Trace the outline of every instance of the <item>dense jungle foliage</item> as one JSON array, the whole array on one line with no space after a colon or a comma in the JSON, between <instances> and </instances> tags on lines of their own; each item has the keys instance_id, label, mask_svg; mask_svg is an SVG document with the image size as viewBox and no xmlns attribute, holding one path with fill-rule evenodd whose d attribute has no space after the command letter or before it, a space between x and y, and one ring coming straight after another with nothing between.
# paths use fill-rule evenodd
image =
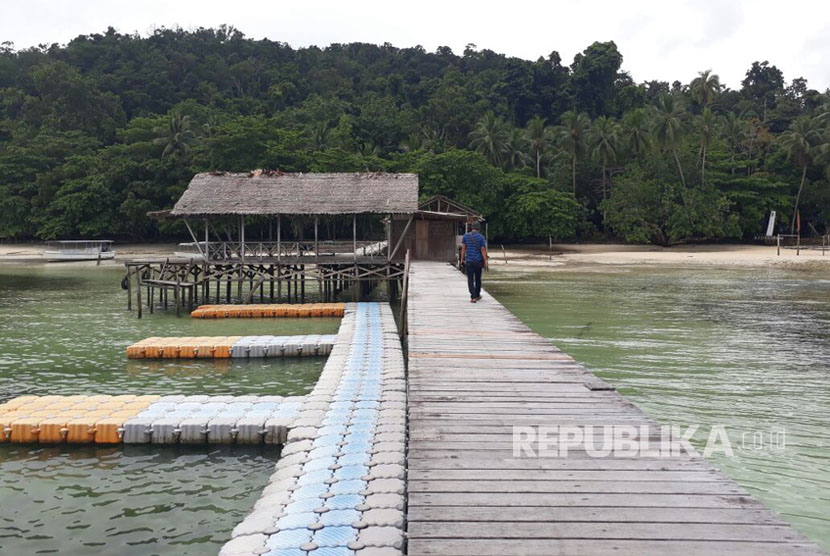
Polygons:
<instances>
[{"instance_id":1,"label":"dense jungle foliage","mask_svg":"<svg viewBox=\"0 0 830 556\"><path fill-rule=\"evenodd\" d=\"M295 49L281 42L250 40L232 26L215 29L161 29L146 37L108 32L79 37L67 44L17 50L6 42L0 49L0 239L113 236L134 241L176 236L183 230L148 219L146 212L171 207L195 172L211 170L244 171L257 168L310 172L371 171L418 172L423 197L441 192L486 214L492 236L505 240L543 238L618 239L666 244L688 241L750 238L763 232L765 215L776 209L783 233L789 233L799 210L802 235L828 233L830 223L830 93L810 89L803 78L786 82L781 70L767 62L752 63L739 91L724 87L710 70L686 76L687 82L636 81L620 69L623 58L613 42L594 42L566 66L556 51L533 62L469 46L460 55L443 46L436 51L357 43Z\"/></svg>"}]
</instances>

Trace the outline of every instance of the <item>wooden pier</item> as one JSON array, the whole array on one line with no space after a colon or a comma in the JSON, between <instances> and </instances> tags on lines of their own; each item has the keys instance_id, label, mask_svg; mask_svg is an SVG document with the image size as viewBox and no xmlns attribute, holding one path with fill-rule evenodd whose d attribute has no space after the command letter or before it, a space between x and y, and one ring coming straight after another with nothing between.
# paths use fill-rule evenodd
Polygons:
<instances>
[{"instance_id":1,"label":"wooden pier","mask_svg":"<svg viewBox=\"0 0 830 556\"><path fill-rule=\"evenodd\" d=\"M412 264L408 294L408 555L637 555L816 555L824 552L699 456L684 452L673 456L590 457L584 448L572 448L565 457L514 457L513 426L580 426L629 425L660 425L592 374L528 328L487 293L479 303L471 305L464 278L449 265L417 261Z\"/></svg>"},{"instance_id":2,"label":"wooden pier","mask_svg":"<svg viewBox=\"0 0 830 556\"><path fill-rule=\"evenodd\" d=\"M341 293L345 292L354 301L369 293L381 283L385 281L390 289L390 297L394 297L403 280L404 262L388 260L384 257L344 257L300 256L295 255L278 258L254 257L247 260L235 259L208 262L183 258L143 259L125 261L126 273L122 283L127 292L127 308L131 310L135 302L139 319L145 307L151 314L157 307L192 310L197 304L224 303L260 303L282 301L303 303L308 299L327 301L342 299Z\"/></svg>"}]
</instances>

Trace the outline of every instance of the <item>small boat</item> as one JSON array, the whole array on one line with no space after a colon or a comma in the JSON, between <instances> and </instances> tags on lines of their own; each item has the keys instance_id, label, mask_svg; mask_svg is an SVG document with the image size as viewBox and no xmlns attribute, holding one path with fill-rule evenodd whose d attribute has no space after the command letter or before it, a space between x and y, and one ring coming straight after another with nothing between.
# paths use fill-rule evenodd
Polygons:
<instances>
[{"instance_id":1,"label":"small boat","mask_svg":"<svg viewBox=\"0 0 830 556\"><path fill-rule=\"evenodd\" d=\"M112 250L112 240L63 240L61 241L52 241L46 242L46 249L41 251L41 255L44 260L51 262L78 261L91 260L107 260L114 259L116 252Z\"/></svg>"},{"instance_id":2,"label":"small boat","mask_svg":"<svg viewBox=\"0 0 830 556\"><path fill-rule=\"evenodd\" d=\"M174 250L173 256L177 258L181 258L190 259L196 261L200 261L204 260L204 256L201 251L205 246L205 242L190 242L188 243L179 243L179 249Z\"/></svg>"}]
</instances>

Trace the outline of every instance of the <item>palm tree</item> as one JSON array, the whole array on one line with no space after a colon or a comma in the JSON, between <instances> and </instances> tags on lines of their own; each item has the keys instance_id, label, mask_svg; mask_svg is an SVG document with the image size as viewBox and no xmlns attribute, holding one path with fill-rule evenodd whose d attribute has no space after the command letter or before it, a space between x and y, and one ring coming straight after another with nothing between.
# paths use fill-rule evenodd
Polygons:
<instances>
[{"instance_id":1,"label":"palm tree","mask_svg":"<svg viewBox=\"0 0 830 556\"><path fill-rule=\"evenodd\" d=\"M365 141L357 146L357 151L361 156L365 157L380 156L380 148L371 141Z\"/></svg>"},{"instance_id":2,"label":"palm tree","mask_svg":"<svg viewBox=\"0 0 830 556\"><path fill-rule=\"evenodd\" d=\"M492 111L488 111L477 123L474 129L469 134L470 142L470 146L477 151L483 153L487 158L489 162L495 166L500 166L503 160L504 153L508 139L502 119L496 117Z\"/></svg>"},{"instance_id":3,"label":"palm tree","mask_svg":"<svg viewBox=\"0 0 830 556\"><path fill-rule=\"evenodd\" d=\"M558 147L569 156L572 166L572 184L574 196L576 194L576 169L577 159L583 152L585 148L585 144L591 123L590 118L586 113L577 113L574 111L568 111L563 114L561 118L562 125L557 128L556 133L557 138L556 141Z\"/></svg>"},{"instance_id":4,"label":"palm tree","mask_svg":"<svg viewBox=\"0 0 830 556\"><path fill-rule=\"evenodd\" d=\"M523 129L517 128L511 128L507 133L507 137L504 146L503 155L505 169L510 169L517 168L525 165L527 158L525 152L527 143Z\"/></svg>"},{"instance_id":5,"label":"palm tree","mask_svg":"<svg viewBox=\"0 0 830 556\"><path fill-rule=\"evenodd\" d=\"M536 116L530 120L525 131L525 135L529 146L534 155L535 159L536 174L537 178L541 178L541 162L546 153L549 151L554 140L553 130L548 126L546 126L546 120L539 116Z\"/></svg>"},{"instance_id":6,"label":"palm tree","mask_svg":"<svg viewBox=\"0 0 830 556\"><path fill-rule=\"evenodd\" d=\"M590 133L589 142L591 150L591 155L597 160L601 162L602 168L602 185L603 199L607 199L606 176L606 169L608 165L616 160L620 142L620 127L617 122L604 116L599 116L592 124Z\"/></svg>"},{"instance_id":7,"label":"palm tree","mask_svg":"<svg viewBox=\"0 0 830 556\"><path fill-rule=\"evenodd\" d=\"M164 146L161 157L163 160L177 151L186 152L195 139L195 135L192 130L190 116L183 116L177 112L168 118L167 126L155 126L154 131L157 135L153 142L155 145Z\"/></svg>"},{"instance_id":8,"label":"palm tree","mask_svg":"<svg viewBox=\"0 0 830 556\"><path fill-rule=\"evenodd\" d=\"M676 96L661 93L653 112L653 134L655 143L661 151L670 150L676 163L682 186L680 193L680 199L686 211L686 216L692 230L694 226L691 215L688 210L688 204L686 200L686 183L685 178L678 154L678 149L682 144L684 133L683 121L686 116L684 106Z\"/></svg>"},{"instance_id":9,"label":"palm tree","mask_svg":"<svg viewBox=\"0 0 830 556\"><path fill-rule=\"evenodd\" d=\"M699 76L691 81L690 86L690 92L692 97L697 103L705 108L711 105L720 92L721 87L718 75L712 73L711 68L702 72L699 72Z\"/></svg>"},{"instance_id":10,"label":"palm tree","mask_svg":"<svg viewBox=\"0 0 830 556\"><path fill-rule=\"evenodd\" d=\"M433 127L422 128L422 148L427 151L433 152L437 149L442 149L446 141L446 130L442 128L440 130Z\"/></svg>"},{"instance_id":11,"label":"palm tree","mask_svg":"<svg viewBox=\"0 0 830 556\"><path fill-rule=\"evenodd\" d=\"M717 119L711 109L707 106L703 111L702 115L697 118L696 122L700 137L701 169L701 183L705 185L705 171L707 151L711 144L715 136L716 130Z\"/></svg>"},{"instance_id":12,"label":"palm tree","mask_svg":"<svg viewBox=\"0 0 830 556\"><path fill-rule=\"evenodd\" d=\"M324 151L329 145L331 130L327 122L320 122L312 128L310 135L312 148L315 150Z\"/></svg>"},{"instance_id":13,"label":"palm tree","mask_svg":"<svg viewBox=\"0 0 830 556\"><path fill-rule=\"evenodd\" d=\"M649 149L651 142L648 114L644 109L640 108L626 113L622 121L622 136L625 141L628 152L635 156L641 154Z\"/></svg>"},{"instance_id":14,"label":"palm tree","mask_svg":"<svg viewBox=\"0 0 830 556\"><path fill-rule=\"evenodd\" d=\"M674 96L663 93L659 96L657 104L654 108L652 133L656 144L661 150L670 150L675 160L684 190L686 186L685 178L678 154L678 149L682 143L684 132L683 121L686 115L685 109L679 99Z\"/></svg>"},{"instance_id":15,"label":"palm tree","mask_svg":"<svg viewBox=\"0 0 830 556\"><path fill-rule=\"evenodd\" d=\"M731 174L734 175L735 167L735 154L745 133L745 122L730 111L722 121L721 130L730 152L731 160Z\"/></svg>"},{"instance_id":16,"label":"palm tree","mask_svg":"<svg viewBox=\"0 0 830 556\"><path fill-rule=\"evenodd\" d=\"M791 225L791 234L794 233L798 212L798 208L806 177L807 168L813 163L814 148L821 140L821 134L818 128L818 121L804 115L795 119L786 132L781 135L779 139L782 147L786 150L789 160L802 169L801 180L796 199Z\"/></svg>"}]
</instances>

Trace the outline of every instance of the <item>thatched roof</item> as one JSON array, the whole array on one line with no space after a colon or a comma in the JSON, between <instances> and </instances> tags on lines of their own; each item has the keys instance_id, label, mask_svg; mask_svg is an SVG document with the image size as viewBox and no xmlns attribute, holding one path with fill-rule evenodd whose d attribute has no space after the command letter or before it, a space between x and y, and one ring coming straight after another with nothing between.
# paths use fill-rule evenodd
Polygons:
<instances>
[{"instance_id":1,"label":"thatched roof","mask_svg":"<svg viewBox=\"0 0 830 556\"><path fill-rule=\"evenodd\" d=\"M412 213L418 211L418 176L413 174L367 173L340 173L298 174L256 171L249 173L204 173L196 175L170 213L172 216L254 214L309 214Z\"/></svg>"}]
</instances>

